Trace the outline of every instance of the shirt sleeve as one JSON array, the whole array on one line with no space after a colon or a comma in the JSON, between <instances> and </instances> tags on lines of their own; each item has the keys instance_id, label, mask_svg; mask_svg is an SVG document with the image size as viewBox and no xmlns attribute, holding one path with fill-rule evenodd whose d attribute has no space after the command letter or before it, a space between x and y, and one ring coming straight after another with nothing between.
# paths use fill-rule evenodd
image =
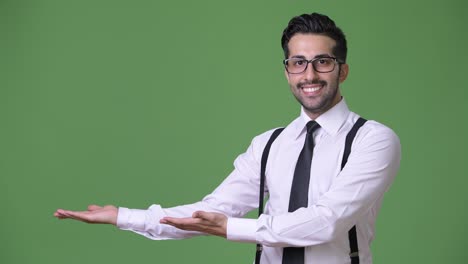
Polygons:
<instances>
[{"instance_id":1,"label":"shirt sleeve","mask_svg":"<svg viewBox=\"0 0 468 264\"><path fill-rule=\"evenodd\" d=\"M131 209L120 207L118 212L117 227L123 230L129 230L154 240L177 239L181 239L203 234L204 233L180 230L172 226L159 223L160 219L166 216L175 217L190 217L194 211L199 210L222 213L229 217L234 217L239 218L243 216L248 212L258 207L258 195L260 179L260 160L263 149L273 130L271 130L253 139L253 140L246 152L238 156L234 163L234 170L212 193L208 195L200 202L169 208L163 208L159 205L152 205L147 210Z\"/></svg>"},{"instance_id":2,"label":"shirt sleeve","mask_svg":"<svg viewBox=\"0 0 468 264\"><path fill-rule=\"evenodd\" d=\"M310 246L329 242L346 233L365 214L374 206L375 202L380 200L391 184L399 168L401 151L399 139L389 128L377 131L358 133L354 141L347 164L334 181L329 190L320 197L315 203L305 208L300 208L293 212L274 216L263 214L257 219L249 219L229 218L227 226L227 240L257 243L273 247L282 247L295 246L299 247Z\"/></svg>"}]
</instances>

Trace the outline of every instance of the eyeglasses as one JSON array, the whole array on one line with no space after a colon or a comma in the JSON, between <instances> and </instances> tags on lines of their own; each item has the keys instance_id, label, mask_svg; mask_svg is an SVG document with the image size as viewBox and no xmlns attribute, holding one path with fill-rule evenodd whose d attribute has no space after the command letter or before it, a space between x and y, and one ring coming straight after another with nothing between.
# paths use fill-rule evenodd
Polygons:
<instances>
[{"instance_id":1,"label":"eyeglasses","mask_svg":"<svg viewBox=\"0 0 468 264\"><path fill-rule=\"evenodd\" d=\"M290 58L283 61L285 68L288 73L294 74L298 74L302 73L306 71L309 63L311 63L313 68L316 72L322 73L326 73L331 72L334 70L336 64L342 64L334 57L321 57L310 60L307 60L303 58Z\"/></svg>"}]
</instances>

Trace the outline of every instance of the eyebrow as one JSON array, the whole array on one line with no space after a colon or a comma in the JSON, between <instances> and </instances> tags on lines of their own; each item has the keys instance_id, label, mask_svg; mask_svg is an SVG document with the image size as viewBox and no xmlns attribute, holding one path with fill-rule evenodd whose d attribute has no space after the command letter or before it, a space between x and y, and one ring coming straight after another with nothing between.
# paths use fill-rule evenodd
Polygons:
<instances>
[{"instance_id":1,"label":"eyebrow","mask_svg":"<svg viewBox=\"0 0 468 264\"><path fill-rule=\"evenodd\" d=\"M329 54L325 53L323 54L319 54L312 58L313 59L321 58L326 57L334 57ZM293 58L306 59L306 57L302 55L297 55L290 57Z\"/></svg>"}]
</instances>

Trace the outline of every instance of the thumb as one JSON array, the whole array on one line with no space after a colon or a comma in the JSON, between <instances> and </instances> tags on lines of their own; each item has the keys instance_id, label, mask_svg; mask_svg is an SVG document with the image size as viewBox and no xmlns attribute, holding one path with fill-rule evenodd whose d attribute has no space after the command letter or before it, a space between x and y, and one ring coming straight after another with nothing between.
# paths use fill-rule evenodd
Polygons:
<instances>
[{"instance_id":1,"label":"thumb","mask_svg":"<svg viewBox=\"0 0 468 264\"><path fill-rule=\"evenodd\" d=\"M215 220L215 215L216 214L203 211L198 211L194 212L192 217L195 218L203 219L204 220L211 221Z\"/></svg>"},{"instance_id":2,"label":"thumb","mask_svg":"<svg viewBox=\"0 0 468 264\"><path fill-rule=\"evenodd\" d=\"M202 211L197 211L193 213L192 216L194 218L200 218L205 219L206 217L206 212Z\"/></svg>"}]
</instances>

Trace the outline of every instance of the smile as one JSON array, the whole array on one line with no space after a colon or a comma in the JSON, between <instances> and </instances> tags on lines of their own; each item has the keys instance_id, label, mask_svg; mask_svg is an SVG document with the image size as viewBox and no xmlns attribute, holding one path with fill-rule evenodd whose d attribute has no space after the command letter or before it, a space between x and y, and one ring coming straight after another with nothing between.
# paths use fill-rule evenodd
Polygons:
<instances>
[{"instance_id":1,"label":"smile","mask_svg":"<svg viewBox=\"0 0 468 264\"><path fill-rule=\"evenodd\" d=\"M307 96L315 96L319 94L324 86L325 85L317 84L310 84L308 85L304 85L301 87L300 88L306 97Z\"/></svg>"},{"instance_id":2,"label":"smile","mask_svg":"<svg viewBox=\"0 0 468 264\"><path fill-rule=\"evenodd\" d=\"M308 93L315 92L321 89L323 87L321 86L319 87L302 87L302 89L303 91Z\"/></svg>"}]
</instances>

